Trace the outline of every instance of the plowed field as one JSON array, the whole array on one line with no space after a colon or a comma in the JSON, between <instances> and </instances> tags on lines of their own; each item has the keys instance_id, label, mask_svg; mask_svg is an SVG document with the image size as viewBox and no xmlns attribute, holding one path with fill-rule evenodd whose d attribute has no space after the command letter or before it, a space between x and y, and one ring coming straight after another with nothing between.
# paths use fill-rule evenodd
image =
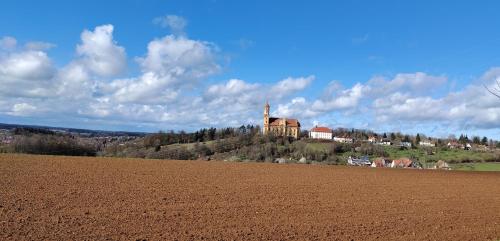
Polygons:
<instances>
[{"instance_id":1,"label":"plowed field","mask_svg":"<svg viewBox=\"0 0 500 241\"><path fill-rule=\"evenodd\" d=\"M0 155L0 240L17 240L21 239L42 240L48 239L67 240L137 239L160 240L260 240L264 239L285 240L493 240L500 239L500 173L381 169L307 165L145 160L135 159L88 158L18 155Z\"/></svg>"}]
</instances>

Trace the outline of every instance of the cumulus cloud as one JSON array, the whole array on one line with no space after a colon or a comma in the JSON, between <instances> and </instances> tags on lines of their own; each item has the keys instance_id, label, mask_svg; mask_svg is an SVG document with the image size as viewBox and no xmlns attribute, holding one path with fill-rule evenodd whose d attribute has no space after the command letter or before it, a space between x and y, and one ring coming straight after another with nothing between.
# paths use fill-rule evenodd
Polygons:
<instances>
[{"instance_id":1,"label":"cumulus cloud","mask_svg":"<svg viewBox=\"0 0 500 241\"><path fill-rule=\"evenodd\" d=\"M12 52L0 57L0 84L3 88L0 88L0 95L13 96L19 96L34 97L47 96L51 94L50 92L46 91L46 87L51 85L50 79L55 75L55 69L52 62L44 51L35 51L27 50L29 51Z\"/></svg>"},{"instance_id":2,"label":"cumulus cloud","mask_svg":"<svg viewBox=\"0 0 500 241\"><path fill-rule=\"evenodd\" d=\"M85 65L83 65L77 62L73 62L59 70L54 80L54 82L57 88L56 92L59 97L69 97L75 99L79 99L92 96L93 87L95 83L92 80L89 72Z\"/></svg>"},{"instance_id":3,"label":"cumulus cloud","mask_svg":"<svg viewBox=\"0 0 500 241\"><path fill-rule=\"evenodd\" d=\"M440 125L448 126L452 125L459 129L470 128L500 128L500 108L497 98L490 94L479 84L476 85L472 84L460 91L448 93L444 96L439 98L435 98L428 96L417 96L413 97L408 94L404 94L400 92L393 93L387 97L381 97L374 100L373 108L378 121L390 123L390 121L397 120L404 121L410 123L433 123ZM492 69L483 76L482 80L491 84L495 78L500 77L500 72L498 73Z\"/></svg>"},{"instance_id":4,"label":"cumulus cloud","mask_svg":"<svg viewBox=\"0 0 500 241\"><path fill-rule=\"evenodd\" d=\"M320 113L311 108L311 104L303 97L294 97L290 102L282 104L278 104L277 108L272 114L276 116L291 118L307 119L318 115L322 113Z\"/></svg>"},{"instance_id":5,"label":"cumulus cloud","mask_svg":"<svg viewBox=\"0 0 500 241\"><path fill-rule=\"evenodd\" d=\"M178 96L178 88L172 88L169 84L175 81L172 76L161 76L151 72L147 72L136 79L114 80L108 87L115 90L112 96L117 102L124 103L138 103L161 104L170 102Z\"/></svg>"},{"instance_id":6,"label":"cumulus cloud","mask_svg":"<svg viewBox=\"0 0 500 241\"><path fill-rule=\"evenodd\" d=\"M184 33L184 29L187 25L187 21L185 18L175 15L165 15L167 16L158 17L153 20L153 23L156 24L160 25L161 27L170 28L173 34L182 34Z\"/></svg>"},{"instance_id":7,"label":"cumulus cloud","mask_svg":"<svg viewBox=\"0 0 500 241\"><path fill-rule=\"evenodd\" d=\"M11 81L21 80L46 79L51 77L53 73L53 68L52 63L45 52L39 51L23 51L23 52L11 54L1 60L0 69L0 73L4 81L13 80Z\"/></svg>"},{"instance_id":8,"label":"cumulus cloud","mask_svg":"<svg viewBox=\"0 0 500 241\"><path fill-rule=\"evenodd\" d=\"M380 76L375 77L369 80L367 84L371 86L371 95L384 95L392 93L396 91L409 91L413 93L429 93L434 89L438 88L447 82L447 77L443 76L434 76L421 72L415 73L404 73L396 74L393 79L388 80L387 78Z\"/></svg>"},{"instance_id":9,"label":"cumulus cloud","mask_svg":"<svg viewBox=\"0 0 500 241\"><path fill-rule=\"evenodd\" d=\"M207 88L204 93L203 98L204 101L211 110L217 115L223 114L223 112L236 112L241 114L245 112L254 113L254 110L258 110L258 107L261 106L265 98L264 85L248 83L242 80L236 79L231 79L225 83L212 85Z\"/></svg>"},{"instance_id":10,"label":"cumulus cloud","mask_svg":"<svg viewBox=\"0 0 500 241\"><path fill-rule=\"evenodd\" d=\"M208 42L192 40L184 37L178 37L173 35L169 35L163 38L151 41L148 45L148 52L146 56L142 58L137 59L144 72L153 72L162 75L184 76L184 80L196 80L217 73L220 69L219 65L215 62L215 58L214 54L217 50L216 46Z\"/></svg>"},{"instance_id":11,"label":"cumulus cloud","mask_svg":"<svg viewBox=\"0 0 500 241\"><path fill-rule=\"evenodd\" d=\"M110 84L103 84L99 86L100 90L109 94L118 102L123 103L134 103L165 104L177 98L179 92L183 87L195 85L199 81L209 76L219 72L220 66L216 63L215 58L216 46L207 42L192 40L185 37L179 37L170 35L163 38L153 40L148 45L148 51L145 57L137 58L143 72L141 76L134 78L113 80Z\"/></svg>"},{"instance_id":12,"label":"cumulus cloud","mask_svg":"<svg viewBox=\"0 0 500 241\"><path fill-rule=\"evenodd\" d=\"M239 106L239 109L243 110L253 108L258 108L267 100L279 102L283 99L303 89L309 85L314 78L314 76L310 76L306 77L289 77L274 84L249 83L239 79L231 79L225 83L212 85L208 87L204 94L204 99L211 104L218 104L227 107Z\"/></svg>"},{"instance_id":13,"label":"cumulus cloud","mask_svg":"<svg viewBox=\"0 0 500 241\"><path fill-rule=\"evenodd\" d=\"M239 96L242 94L247 93L247 92L256 90L260 85L258 84L254 84L246 83L245 81L237 79L231 79L225 84L219 84L213 85L208 88L206 92L206 96L210 97L227 96Z\"/></svg>"},{"instance_id":14,"label":"cumulus cloud","mask_svg":"<svg viewBox=\"0 0 500 241\"><path fill-rule=\"evenodd\" d=\"M390 128L400 121L412 125L423 123L435 126L488 130L500 128L500 108L497 98L487 92L483 85L492 86L500 79L500 68L492 68L466 87L452 92L438 92L432 91L447 86L448 78L444 75L432 75L422 72L397 74L392 76L379 76L345 87L338 81L333 81L323 88L323 93L305 92L315 79L315 75L290 77L271 83L257 83L233 77L223 81L211 78L222 70L217 58L220 51L214 43L189 38L186 34L176 33L151 40L142 56L135 58L140 72L132 76L119 76L126 71L127 56L124 48L113 39L113 25L102 25L90 30L84 30L81 35L81 42L77 44L75 58L61 67L56 67L46 51L54 45L42 42L31 42L18 45L17 40L11 37L3 37L0 43L0 115L21 116L49 116L57 114L64 117L110 124L150 125L154 129L168 128L189 129L211 126L234 126L248 123L261 124L263 103L267 100L271 101L273 115L299 119L306 129L315 121L357 124L349 127L384 126ZM177 25L164 19L165 26L182 31L186 22ZM348 115L352 120L338 120Z\"/></svg>"},{"instance_id":15,"label":"cumulus cloud","mask_svg":"<svg viewBox=\"0 0 500 241\"><path fill-rule=\"evenodd\" d=\"M293 93L304 89L315 79L315 75L310 75L312 76L304 77L299 77L297 78L289 77L280 81L271 88L271 94L280 97L286 96Z\"/></svg>"},{"instance_id":16,"label":"cumulus cloud","mask_svg":"<svg viewBox=\"0 0 500 241\"><path fill-rule=\"evenodd\" d=\"M126 56L124 48L118 45L113 39L113 32L114 28L113 25L107 24L109 25L102 25L95 28L94 31L84 30L81 35L81 39L82 43L77 46L77 53L81 59L80 60L89 70L98 75L103 76L113 76L122 73L126 67Z\"/></svg>"},{"instance_id":17,"label":"cumulus cloud","mask_svg":"<svg viewBox=\"0 0 500 241\"><path fill-rule=\"evenodd\" d=\"M328 91L332 91L334 93L330 96L328 96L323 99L316 100L313 104L312 107L313 110L324 112L352 108L356 108L361 100L364 96L367 91L371 88L365 85L358 83L351 88L335 91L328 89ZM330 86L335 86L334 84Z\"/></svg>"},{"instance_id":18,"label":"cumulus cloud","mask_svg":"<svg viewBox=\"0 0 500 241\"><path fill-rule=\"evenodd\" d=\"M26 103L16 103L18 104L14 104L12 108L12 112L9 114L16 116L27 116L32 114L36 111L36 107L30 104Z\"/></svg>"}]
</instances>

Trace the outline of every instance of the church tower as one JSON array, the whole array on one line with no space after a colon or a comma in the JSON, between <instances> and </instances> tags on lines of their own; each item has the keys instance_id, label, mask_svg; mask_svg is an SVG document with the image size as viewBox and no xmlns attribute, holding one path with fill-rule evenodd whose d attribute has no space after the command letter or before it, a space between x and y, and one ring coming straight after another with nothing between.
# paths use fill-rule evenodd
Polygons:
<instances>
[{"instance_id":1,"label":"church tower","mask_svg":"<svg viewBox=\"0 0 500 241\"><path fill-rule=\"evenodd\" d=\"M263 134L265 135L269 133L269 116L270 106L268 102L266 100L266 104L264 110L264 119Z\"/></svg>"}]
</instances>

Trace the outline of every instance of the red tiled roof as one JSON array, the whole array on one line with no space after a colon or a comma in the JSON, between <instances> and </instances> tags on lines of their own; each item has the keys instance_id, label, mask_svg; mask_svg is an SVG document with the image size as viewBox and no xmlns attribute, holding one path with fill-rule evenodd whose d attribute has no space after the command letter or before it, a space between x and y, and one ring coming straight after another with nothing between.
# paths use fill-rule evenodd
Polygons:
<instances>
[{"instance_id":1,"label":"red tiled roof","mask_svg":"<svg viewBox=\"0 0 500 241\"><path fill-rule=\"evenodd\" d=\"M402 167L410 167L412 165L412 161L410 159L406 158L399 158L401 159L397 159L393 160L393 161L395 165L395 166Z\"/></svg>"},{"instance_id":2,"label":"red tiled roof","mask_svg":"<svg viewBox=\"0 0 500 241\"><path fill-rule=\"evenodd\" d=\"M373 160L373 163L375 163L375 166L378 167L383 167L387 164L386 163L385 159L381 158L375 158L377 159Z\"/></svg>"},{"instance_id":3,"label":"red tiled roof","mask_svg":"<svg viewBox=\"0 0 500 241\"><path fill-rule=\"evenodd\" d=\"M300 127L300 122L296 119L290 119L286 118L286 125L290 127ZM279 126L281 122L284 118L280 118L270 117L269 120L269 125L272 126Z\"/></svg>"},{"instance_id":4,"label":"red tiled roof","mask_svg":"<svg viewBox=\"0 0 500 241\"><path fill-rule=\"evenodd\" d=\"M311 132L321 132L328 133L332 133L332 130L330 128L326 127L315 127L311 129Z\"/></svg>"}]
</instances>

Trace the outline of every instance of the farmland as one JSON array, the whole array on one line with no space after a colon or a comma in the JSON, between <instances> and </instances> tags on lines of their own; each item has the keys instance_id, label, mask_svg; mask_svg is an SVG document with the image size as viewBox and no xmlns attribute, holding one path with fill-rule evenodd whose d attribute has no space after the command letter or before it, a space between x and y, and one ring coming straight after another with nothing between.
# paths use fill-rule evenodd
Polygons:
<instances>
[{"instance_id":1,"label":"farmland","mask_svg":"<svg viewBox=\"0 0 500 241\"><path fill-rule=\"evenodd\" d=\"M34 239L91 240L108 238L113 239L191 240L212 239L240 240L257 239L323 240L327 239L354 240L488 240L500 238L500 172L471 172L361 168L340 166L256 163L233 163L213 161L186 161L23 155L1 154L0 162L0 240Z\"/></svg>"},{"instance_id":2,"label":"farmland","mask_svg":"<svg viewBox=\"0 0 500 241\"><path fill-rule=\"evenodd\" d=\"M474 171L500 171L500 163L461 163L459 164L453 164L452 167L455 170Z\"/></svg>"}]
</instances>

